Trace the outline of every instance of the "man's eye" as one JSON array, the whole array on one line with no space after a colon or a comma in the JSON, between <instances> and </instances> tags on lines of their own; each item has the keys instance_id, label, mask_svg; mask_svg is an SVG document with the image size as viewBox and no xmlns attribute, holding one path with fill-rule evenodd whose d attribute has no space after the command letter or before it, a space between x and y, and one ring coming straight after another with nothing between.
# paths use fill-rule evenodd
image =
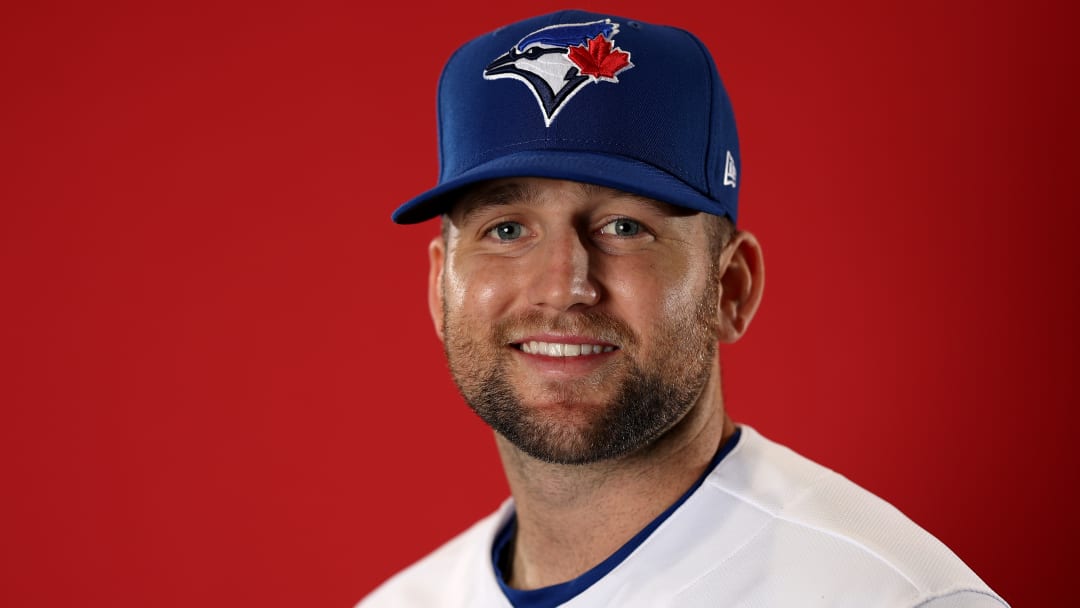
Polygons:
<instances>
[{"instance_id":1,"label":"man's eye","mask_svg":"<svg viewBox=\"0 0 1080 608\"><path fill-rule=\"evenodd\" d=\"M642 229L640 224L633 220L625 218L620 218L608 223L601 228L601 233L610 235L627 237L636 235L640 233Z\"/></svg>"},{"instance_id":2,"label":"man's eye","mask_svg":"<svg viewBox=\"0 0 1080 608\"><path fill-rule=\"evenodd\" d=\"M520 223L514 222L503 222L494 227L488 234L502 241L511 241L520 238L524 235L524 228Z\"/></svg>"}]
</instances>

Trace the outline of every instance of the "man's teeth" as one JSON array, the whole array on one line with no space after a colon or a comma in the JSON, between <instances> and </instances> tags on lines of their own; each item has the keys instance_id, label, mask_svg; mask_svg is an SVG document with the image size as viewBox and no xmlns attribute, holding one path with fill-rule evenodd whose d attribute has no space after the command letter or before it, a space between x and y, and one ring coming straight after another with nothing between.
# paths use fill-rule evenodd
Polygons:
<instances>
[{"instance_id":1,"label":"man's teeth","mask_svg":"<svg viewBox=\"0 0 1080 608\"><path fill-rule=\"evenodd\" d=\"M605 352L612 352L616 347L593 344L574 344L552 343L533 341L521 343L521 350L526 353L554 357L572 357L584 355L598 354Z\"/></svg>"}]
</instances>

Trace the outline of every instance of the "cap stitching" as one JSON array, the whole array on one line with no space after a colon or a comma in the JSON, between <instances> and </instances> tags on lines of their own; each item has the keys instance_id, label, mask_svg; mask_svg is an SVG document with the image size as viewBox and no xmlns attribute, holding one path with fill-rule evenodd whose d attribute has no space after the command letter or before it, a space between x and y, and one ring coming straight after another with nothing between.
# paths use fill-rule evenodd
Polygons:
<instances>
[{"instance_id":1,"label":"cap stitching","mask_svg":"<svg viewBox=\"0 0 1080 608\"><path fill-rule=\"evenodd\" d=\"M443 181L443 174L446 168L445 155L445 149L446 143L443 131L444 129L444 105L441 101L443 98L443 88L447 78L447 74L450 70L455 58L465 50L468 45L462 45L453 52L445 63L437 85L436 98L438 146L439 160L438 182Z\"/></svg>"},{"instance_id":2,"label":"cap stitching","mask_svg":"<svg viewBox=\"0 0 1080 608\"><path fill-rule=\"evenodd\" d=\"M706 144L704 149L702 171L707 194L711 196L714 190L713 179L710 171L713 139L715 135L712 128L714 117L714 105L716 78L713 65L709 54L702 41L684 29L674 28L687 37L695 44L702 56L708 79L708 97L706 101L706 122L703 126L706 133Z\"/></svg>"},{"instance_id":3,"label":"cap stitching","mask_svg":"<svg viewBox=\"0 0 1080 608\"><path fill-rule=\"evenodd\" d=\"M488 150L482 154L474 155L465 166L472 168L505 151L523 147L538 142L549 142L547 138L540 138L509 144ZM618 142L594 139L570 138L559 138L559 142L565 143L588 144L598 144L618 149L634 148ZM667 173L675 174L687 182L693 182L693 176L688 172L678 167L666 168L661 168L653 163L634 156L625 156L655 167ZM580 152L602 155L605 153L595 150L577 150L569 149L550 148L536 151L557 151ZM706 178L706 187L709 182Z\"/></svg>"}]
</instances>

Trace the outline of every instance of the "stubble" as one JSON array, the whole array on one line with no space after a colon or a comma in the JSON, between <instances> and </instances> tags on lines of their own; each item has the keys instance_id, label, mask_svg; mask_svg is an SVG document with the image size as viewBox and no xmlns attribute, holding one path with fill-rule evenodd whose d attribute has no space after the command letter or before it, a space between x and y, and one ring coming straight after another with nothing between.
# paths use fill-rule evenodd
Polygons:
<instances>
[{"instance_id":1,"label":"stubble","mask_svg":"<svg viewBox=\"0 0 1080 608\"><path fill-rule=\"evenodd\" d=\"M592 309L551 318L535 311L485 326L444 305L444 347L453 377L466 402L490 426L526 454L543 461L561 464L586 464L627 455L653 443L687 414L698 400L709 378L717 346L717 297L719 278L714 271L693 309L659 321L646 333L656 337L648 355L641 354L642 339L625 323L609 314ZM508 345L511 336L549 331L573 333L601 338L621 346L612 364L580 380L549 383L532 389L543 393L545 404L527 403L511 378L512 356L517 356ZM597 394L614 394L605 402L595 403Z\"/></svg>"}]
</instances>

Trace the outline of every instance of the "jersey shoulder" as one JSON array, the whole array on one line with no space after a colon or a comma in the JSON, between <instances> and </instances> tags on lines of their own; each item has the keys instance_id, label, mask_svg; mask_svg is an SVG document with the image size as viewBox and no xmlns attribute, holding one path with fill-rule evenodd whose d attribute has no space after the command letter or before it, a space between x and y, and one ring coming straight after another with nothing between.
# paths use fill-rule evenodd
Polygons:
<instances>
[{"instance_id":1,"label":"jersey shoulder","mask_svg":"<svg viewBox=\"0 0 1080 608\"><path fill-rule=\"evenodd\" d=\"M413 607L491 605L480 598L503 597L492 574L490 550L495 535L512 512L512 503L508 500L498 510L479 521L417 562L393 576L360 601L356 608L408 608Z\"/></svg>"},{"instance_id":2,"label":"jersey shoulder","mask_svg":"<svg viewBox=\"0 0 1080 608\"><path fill-rule=\"evenodd\" d=\"M892 505L835 472L761 436L751 427L743 427L743 436L737 448L710 475L705 484L723 513L757 528L733 557L700 580L706 588L709 580L724 580L730 585L732 571L758 567L753 577L772 581L771 589L759 590L774 595L768 599L779 601L811 591L833 599L859 596L857 589L863 587L864 597L895 598L893 605L959 606L975 600L997 606L1006 605L954 552Z\"/></svg>"}]
</instances>

